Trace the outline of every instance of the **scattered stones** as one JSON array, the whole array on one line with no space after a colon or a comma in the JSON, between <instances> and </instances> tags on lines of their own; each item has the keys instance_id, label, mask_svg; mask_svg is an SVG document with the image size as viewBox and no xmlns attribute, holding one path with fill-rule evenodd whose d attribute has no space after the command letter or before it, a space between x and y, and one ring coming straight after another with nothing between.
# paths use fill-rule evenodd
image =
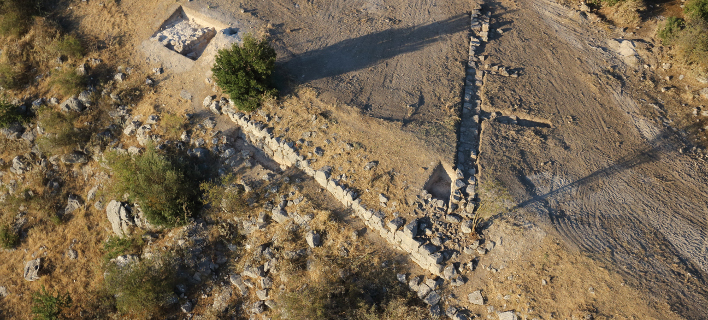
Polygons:
<instances>
[{"instance_id":1,"label":"scattered stones","mask_svg":"<svg viewBox=\"0 0 708 320\"><path fill-rule=\"evenodd\" d=\"M73 260L77 259L78 255L77 251L73 249L68 249L66 253L66 255L69 259Z\"/></svg>"},{"instance_id":2,"label":"scattered stones","mask_svg":"<svg viewBox=\"0 0 708 320\"><path fill-rule=\"evenodd\" d=\"M180 305L180 308L183 313L188 313L192 311L193 309L193 305L190 301L186 301Z\"/></svg>"},{"instance_id":3,"label":"scattered stones","mask_svg":"<svg viewBox=\"0 0 708 320\"><path fill-rule=\"evenodd\" d=\"M215 295L214 300L212 307L216 312L220 313L225 311L229 304L229 300L231 299L232 293L232 289L229 287L224 287Z\"/></svg>"},{"instance_id":4,"label":"scattered stones","mask_svg":"<svg viewBox=\"0 0 708 320\"><path fill-rule=\"evenodd\" d=\"M11 172L18 175L21 175L29 171L31 162L26 158L20 155L15 157L12 161L12 165L10 169Z\"/></svg>"}]
</instances>

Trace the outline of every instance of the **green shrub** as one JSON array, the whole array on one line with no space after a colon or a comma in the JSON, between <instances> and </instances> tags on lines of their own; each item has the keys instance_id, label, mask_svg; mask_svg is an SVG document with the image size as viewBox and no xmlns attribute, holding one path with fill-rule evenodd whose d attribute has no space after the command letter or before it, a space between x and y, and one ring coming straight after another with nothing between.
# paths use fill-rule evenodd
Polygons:
<instances>
[{"instance_id":1,"label":"green shrub","mask_svg":"<svg viewBox=\"0 0 708 320\"><path fill-rule=\"evenodd\" d=\"M19 241L19 237L10 226L6 225L2 225L0 228L0 247L7 249L11 249L15 247Z\"/></svg>"},{"instance_id":2,"label":"green shrub","mask_svg":"<svg viewBox=\"0 0 708 320\"><path fill-rule=\"evenodd\" d=\"M17 106L16 106L5 101L4 99L0 98L0 128L4 128L14 123L21 123L25 122L26 118L25 116L17 112Z\"/></svg>"},{"instance_id":3,"label":"green shrub","mask_svg":"<svg viewBox=\"0 0 708 320\"><path fill-rule=\"evenodd\" d=\"M175 267L169 258L154 258L152 259L144 259L129 266L119 267L114 264L109 265L105 274L104 286L107 292L115 297L115 304L118 311L123 314L131 315L136 319L147 319L157 316L167 306L167 302L174 296L173 289L176 283L176 276Z\"/></svg>"},{"instance_id":4,"label":"green shrub","mask_svg":"<svg viewBox=\"0 0 708 320\"><path fill-rule=\"evenodd\" d=\"M10 36L19 37L29 30L32 18L31 15L31 6L27 5L32 1L18 0L5 0L0 3L0 35L5 36Z\"/></svg>"},{"instance_id":5,"label":"green shrub","mask_svg":"<svg viewBox=\"0 0 708 320\"><path fill-rule=\"evenodd\" d=\"M161 226L173 226L185 223L187 219L194 210L198 200L198 182L185 174L184 164L174 159L169 159L165 156L159 154L151 145L143 154L132 157L125 154L109 153L107 157L108 165L112 168L115 178L115 182L113 186L113 191L117 196L128 192L131 201L139 204L150 223Z\"/></svg>"},{"instance_id":6,"label":"green shrub","mask_svg":"<svg viewBox=\"0 0 708 320\"><path fill-rule=\"evenodd\" d=\"M689 20L702 20L708 23L708 0L690 0L685 4L684 9L684 13Z\"/></svg>"},{"instance_id":7,"label":"green shrub","mask_svg":"<svg viewBox=\"0 0 708 320\"><path fill-rule=\"evenodd\" d=\"M52 75L51 85L58 87L62 94L69 96L79 94L86 86L86 82L87 80L85 75L80 75L74 67L70 66L53 74Z\"/></svg>"},{"instance_id":8,"label":"green shrub","mask_svg":"<svg viewBox=\"0 0 708 320\"><path fill-rule=\"evenodd\" d=\"M160 120L159 124L162 128L166 138L173 140L178 140L184 130L185 126L185 118L177 114L171 113L163 113Z\"/></svg>"},{"instance_id":9,"label":"green shrub","mask_svg":"<svg viewBox=\"0 0 708 320\"><path fill-rule=\"evenodd\" d=\"M685 22L683 19L675 17L669 17L663 27L658 30L658 37L662 40L664 44L666 44L678 36L679 32L685 27Z\"/></svg>"},{"instance_id":10,"label":"green shrub","mask_svg":"<svg viewBox=\"0 0 708 320\"><path fill-rule=\"evenodd\" d=\"M49 320L62 319L62 311L72 305L72 300L69 294L63 295L56 293L56 296L48 293L43 285L40 292L33 293L31 311L34 316L34 319L41 320Z\"/></svg>"},{"instance_id":11,"label":"green shrub","mask_svg":"<svg viewBox=\"0 0 708 320\"><path fill-rule=\"evenodd\" d=\"M240 110L249 111L257 109L264 98L276 96L277 92L271 85L271 75L275 66L276 55L275 51L268 43L266 39L258 40L247 34L243 40L243 46L239 47L235 43L231 49L223 49L218 52L215 63L212 69L216 83L223 90L228 93L235 104Z\"/></svg>"}]
</instances>

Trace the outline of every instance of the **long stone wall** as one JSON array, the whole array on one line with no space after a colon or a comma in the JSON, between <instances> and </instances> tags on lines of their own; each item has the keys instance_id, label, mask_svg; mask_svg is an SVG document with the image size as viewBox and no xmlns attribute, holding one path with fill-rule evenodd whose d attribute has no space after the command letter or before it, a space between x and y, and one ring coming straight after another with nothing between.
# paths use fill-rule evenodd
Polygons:
<instances>
[{"instance_id":1,"label":"long stone wall","mask_svg":"<svg viewBox=\"0 0 708 320\"><path fill-rule=\"evenodd\" d=\"M357 190L330 176L329 167L325 166L318 169L313 168L310 163L304 156L300 155L293 142L273 135L273 130L261 122L251 120L249 116L230 110L223 110L231 119L242 128L241 135L252 144L265 152L268 156L281 165L289 167L296 167L315 179L322 187L328 191L347 208L351 208L356 215L364 221L367 226L391 244L409 253L412 259L421 267L436 275L441 275L444 268L442 255L436 246L429 244L416 237L419 229L418 219L407 222L400 218L385 222L385 216L382 212L370 209L362 203ZM275 209L279 212L272 212L281 220L287 217L287 211Z\"/></svg>"}]
</instances>

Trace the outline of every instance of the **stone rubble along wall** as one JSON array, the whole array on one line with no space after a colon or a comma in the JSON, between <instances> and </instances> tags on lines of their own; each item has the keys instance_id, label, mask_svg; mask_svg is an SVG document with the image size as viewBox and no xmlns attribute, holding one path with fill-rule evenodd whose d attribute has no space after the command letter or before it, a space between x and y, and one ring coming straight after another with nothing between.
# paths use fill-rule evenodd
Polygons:
<instances>
[{"instance_id":1,"label":"stone rubble along wall","mask_svg":"<svg viewBox=\"0 0 708 320\"><path fill-rule=\"evenodd\" d=\"M275 137L272 130L259 121L253 121L246 115L242 113L237 113L232 110L226 110L226 114L237 124L242 128L241 135L252 144L262 150L277 163L289 167L296 167L315 179L323 188L327 190L346 207L351 208L357 216L361 218L370 229L378 233L391 244L400 248L409 253L412 259L423 268L437 275L441 275L444 268L442 255L435 246L427 246L420 240L415 238L418 228L418 223L417 219L406 224L402 230L392 230L388 227L383 213L369 209L362 203L357 192L339 180L330 178L330 174L327 167L317 170L310 165L310 161L298 153L294 143L281 137Z\"/></svg>"}]
</instances>

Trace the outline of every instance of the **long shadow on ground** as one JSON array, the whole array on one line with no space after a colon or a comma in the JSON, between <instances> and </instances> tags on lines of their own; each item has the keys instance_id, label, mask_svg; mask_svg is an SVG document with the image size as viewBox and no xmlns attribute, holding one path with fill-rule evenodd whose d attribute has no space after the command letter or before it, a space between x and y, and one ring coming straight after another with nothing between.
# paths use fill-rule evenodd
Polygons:
<instances>
[{"instance_id":1,"label":"long shadow on ground","mask_svg":"<svg viewBox=\"0 0 708 320\"><path fill-rule=\"evenodd\" d=\"M461 14L444 20L423 25L394 29L389 29L355 38L344 40L329 46L304 53L278 63L279 67L284 69L295 78L298 83L305 83L324 78L336 76L367 68L402 54L416 51L442 40L446 35L456 33L467 29L469 24L469 16Z\"/></svg>"},{"instance_id":2,"label":"long shadow on ground","mask_svg":"<svg viewBox=\"0 0 708 320\"><path fill-rule=\"evenodd\" d=\"M513 210L524 208L547 213L556 231L563 237L597 260L611 266L631 284L667 300L674 311L689 319L703 318L708 313L708 282L702 269L683 255L651 219L651 213L632 209L630 204L625 204L630 210L616 208L616 212L604 212L590 203L581 210L566 213L551 202L566 201L597 201L590 196L613 184L624 182L621 176L623 172L675 156L677 145L681 145L673 132L666 130L649 142L649 146L619 159L609 166L596 171L582 178L543 194L538 194L536 185L520 171L519 175L531 198L518 204ZM695 212L681 203L681 212L674 208L656 208L658 214L667 215L670 221L680 221L683 225L672 226L689 235L696 237L688 229L699 230L698 238L706 239L705 228L707 222L702 212ZM695 247L701 247L700 243L688 241ZM609 201L618 199L601 199L599 201ZM648 194L644 197L655 196Z\"/></svg>"}]
</instances>

